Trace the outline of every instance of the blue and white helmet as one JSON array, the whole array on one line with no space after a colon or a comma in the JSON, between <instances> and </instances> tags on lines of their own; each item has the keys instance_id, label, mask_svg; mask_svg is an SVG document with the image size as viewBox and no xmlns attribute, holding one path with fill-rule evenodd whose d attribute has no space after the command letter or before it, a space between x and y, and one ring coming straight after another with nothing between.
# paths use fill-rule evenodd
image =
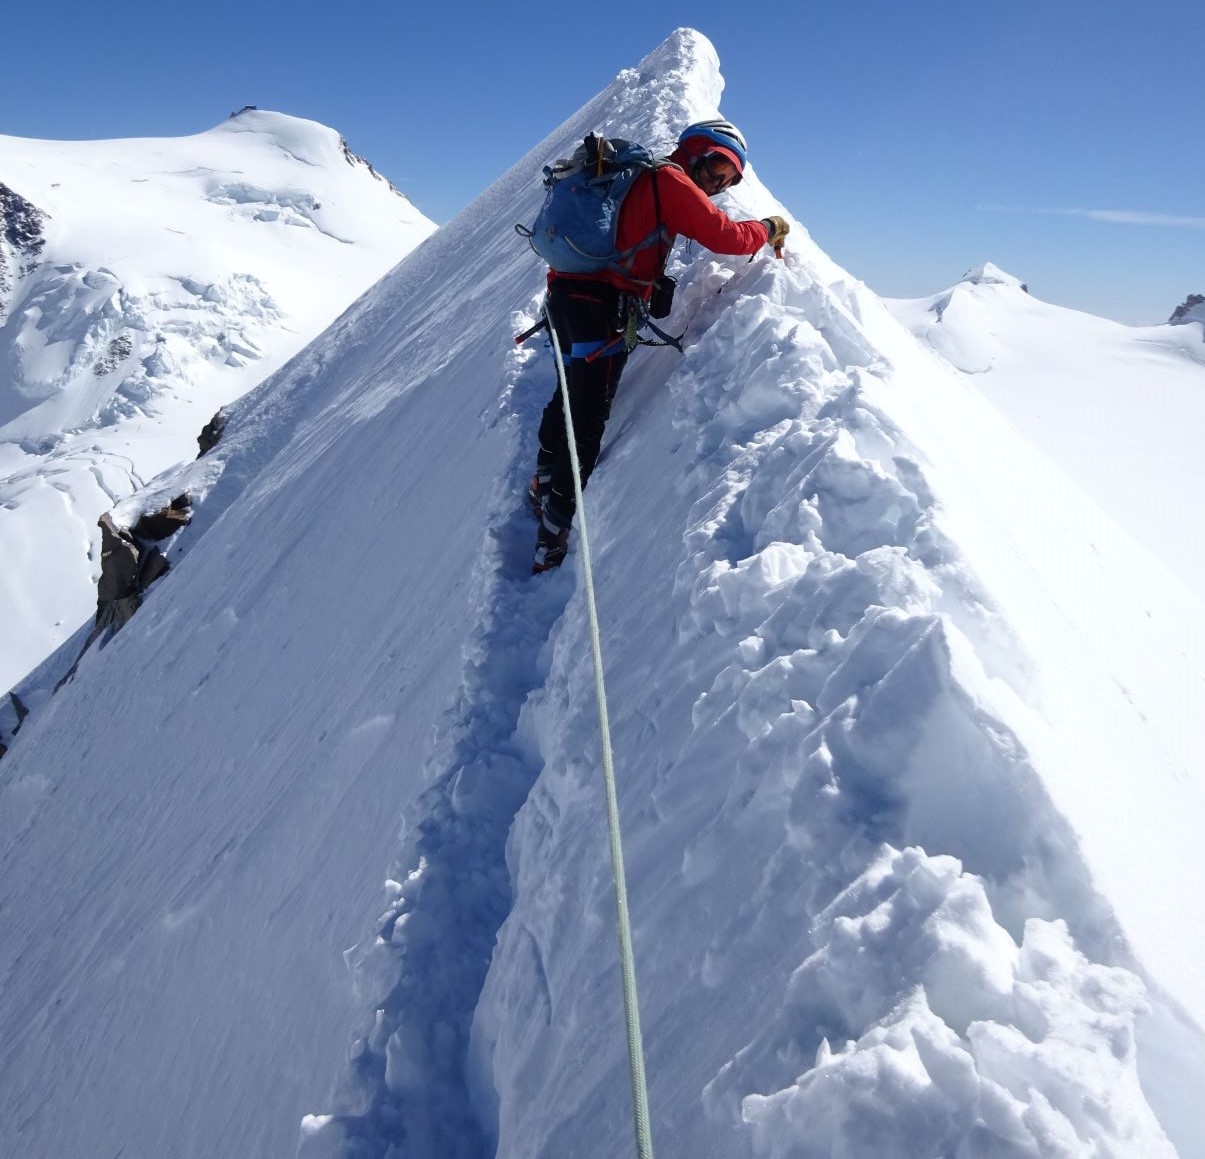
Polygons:
<instances>
[{"instance_id":1,"label":"blue and white helmet","mask_svg":"<svg viewBox=\"0 0 1205 1159\"><path fill-rule=\"evenodd\" d=\"M719 118L715 118L691 124L682 131L678 139L678 144L682 145L690 138L702 137L735 154L739 161L739 166L742 170L747 162L747 143L742 133L729 121Z\"/></svg>"}]
</instances>

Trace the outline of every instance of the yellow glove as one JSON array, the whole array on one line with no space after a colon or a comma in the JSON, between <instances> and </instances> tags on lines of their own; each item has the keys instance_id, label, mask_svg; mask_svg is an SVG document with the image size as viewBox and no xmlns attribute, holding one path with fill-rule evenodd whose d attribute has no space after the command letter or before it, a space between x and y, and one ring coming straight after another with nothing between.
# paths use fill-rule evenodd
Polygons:
<instances>
[{"instance_id":1,"label":"yellow glove","mask_svg":"<svg viewBox=\"0 0 1205 1159\"><path fill-rule=\"evenodd\" d=\"M761 220L761 224L767 228L767 244L773 247L778 252L790 230L789 223L783 218L779 216L773 216Z\"/></svg>"}]
</instances>

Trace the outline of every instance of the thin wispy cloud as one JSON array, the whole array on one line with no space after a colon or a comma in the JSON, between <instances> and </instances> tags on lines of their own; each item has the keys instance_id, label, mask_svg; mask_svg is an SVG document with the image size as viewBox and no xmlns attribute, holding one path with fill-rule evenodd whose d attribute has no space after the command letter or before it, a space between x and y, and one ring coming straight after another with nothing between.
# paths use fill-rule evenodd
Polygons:
<instances>
[{"instance_id":1,"label":"thin wispy cloud","mask_svg":"<svg viewBox=\"0 0 1205 1159\"><path fill-rule=\"evenodd\" d=\"M1002 205L980 205L975 208L981 212L1054 215L1086 218L1107 223L1182 228L1205 229L1205 216L1177 215L1157 212L1105 209L1069 208L1036 208Z\"/></svg>"}]
</instances>

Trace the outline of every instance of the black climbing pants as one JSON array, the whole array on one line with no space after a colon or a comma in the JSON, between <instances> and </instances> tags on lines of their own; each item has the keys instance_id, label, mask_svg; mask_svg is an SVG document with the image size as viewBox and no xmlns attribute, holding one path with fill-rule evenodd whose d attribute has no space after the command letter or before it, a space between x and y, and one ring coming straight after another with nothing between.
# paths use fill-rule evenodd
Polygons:
<instances>
[{"instance_id":1,"label":"black climbing pants","mask_svg":"<svg viewBox=\"0 0 1205 1159\"><path fill-rule=\"evenodd\" d=\"M583 489L597 461L606 424L628 354L623 335L630 303L628 295L605 282L554 281L548 292L548 310L562 352L581 472ZM545 513L558 525L568 527L576 510L571 462L559 386L544 410L538 433L540 447L536 473L551 475Z\"/></svg>"}]
</instances>

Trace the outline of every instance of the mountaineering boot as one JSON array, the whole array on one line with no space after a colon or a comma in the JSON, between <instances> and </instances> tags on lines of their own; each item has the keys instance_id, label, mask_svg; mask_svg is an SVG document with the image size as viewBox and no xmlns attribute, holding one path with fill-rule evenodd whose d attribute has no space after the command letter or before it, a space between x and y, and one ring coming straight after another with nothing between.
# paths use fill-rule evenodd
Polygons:
<instances>
[{"instance_id":1,"label":"mountaineering boot","mask_svg":"<svg viewBox=\"0 0 1205 1159\"><path fill-rule=\"evenodd\" d=\"M535 575L560 566L567 553L569 534L569 528L559 529L552 527L542 519L537 536L535 553L532 570Z\"/></svg>"},{"instance_id":2,"label":"mountaineering boot","mask_svg":"<svg viewBox=\"0 0 1205 1159\"><path fill-rule=\"evenodd\" d=\"M544 495L533 563L533 575L560 566L566 556L573 513L572 505L566 505L563 497L550 486Z\"/></svg>"},{"instance_id":3,"label":"mountaineering boot","mask_svg":"<svg viewBox=\"0 0 1205 1159\"><path fill-rule=\"evenodd\" d=\"M557 493L551 490L544 496L533 564L533 575L560 566L566 556L572 515L567 516L557 502Z\"/></svg>"}]
</instances>

